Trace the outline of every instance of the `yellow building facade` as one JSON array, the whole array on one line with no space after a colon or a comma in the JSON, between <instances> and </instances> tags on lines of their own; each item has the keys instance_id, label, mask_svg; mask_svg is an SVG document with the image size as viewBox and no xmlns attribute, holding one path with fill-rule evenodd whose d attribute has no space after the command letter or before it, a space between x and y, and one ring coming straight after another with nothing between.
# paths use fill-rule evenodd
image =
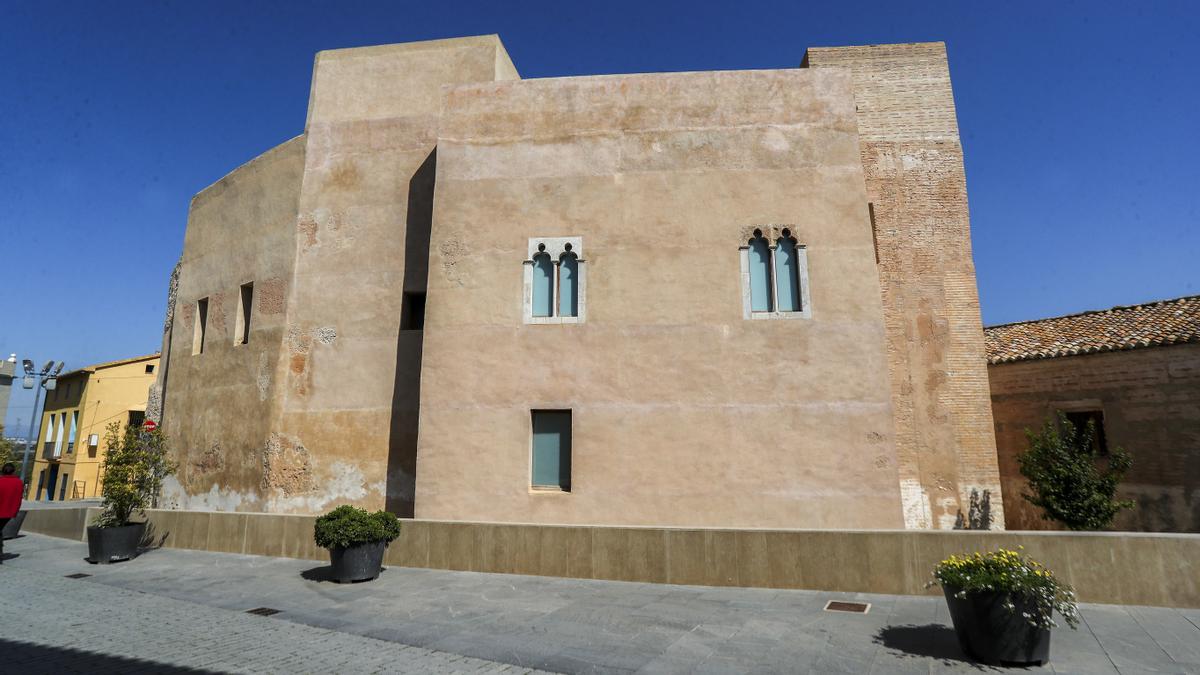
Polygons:
<instances>
[{"instance_id":1,"label":"yellow building facade","mask_svg":"<svg viewBox=\"0 0 1200 675\"><path fill-rule=\"evenodd\" d=\"M144 419L149 387L156 379L160 355L155 354L89 366L63 374L57 380L57 387L47 393L31 476L28 499L56 501L99 497L102 481L102 465L107 446L105 436L106 426L118 421L123 429L128 424L141 424Z\"/></svg>"}]
</instances>

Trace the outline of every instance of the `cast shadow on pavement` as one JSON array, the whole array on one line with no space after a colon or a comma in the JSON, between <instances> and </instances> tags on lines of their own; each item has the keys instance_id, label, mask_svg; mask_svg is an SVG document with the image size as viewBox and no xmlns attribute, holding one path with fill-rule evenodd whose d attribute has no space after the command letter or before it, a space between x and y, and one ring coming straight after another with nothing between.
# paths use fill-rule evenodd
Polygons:
<instances>
[{"instance_id":1,"label":"cast shadow on pavement","mask_svg":"<svg viewBox=\"0 0 1200 675\"><path fill-rule=\"evenodd\" d=\"M340 585L355 585L373 580L375 578L344 584L339 584L333 578L332 573L333 569L332 565L323 565L301 571L300 576L307 581L324 582L328 582ZM388 569L385 565L379 569L381 574Z\"/></svg>"},{"instance_id":2,"label":"cast shadow on pavement","mask_svg":"<svg viewBox=\"0 0 1200 675\"><path fill-rule=\"evenodd\" d=\"M901 657L938 659L943 665L959 665L966 664L982 671L991 669L972 660L963 653L953 629L942 624L886 626L875 635L874 642L886 648L899 652Z\"/></svg>"},{"instance_id":3,"label":"cast shadow on pavement","mask_svg":"<svg viewBox=\"0 0 1200 675\"><path fill-rule=\"evenodd\" d=\"M150 660L130 658L64 647L50 646L15 640L0 638L0 655L3 655L4 667L12 672L35 673L92 672L99 671L121 673L207 674L215 671L180 667Z\"/></svg>"},{"instance_id":4,"label":"cast shadow on pavement","mask_svg":"<svg viewBox=\"0 0 1200 675\"><path fill-rule=\"evenodd\" d=\"M302 578L309 581L324 582L332 582L332 565L324 565L304 570L300 573Z\"/></svg>"}]
</instances>

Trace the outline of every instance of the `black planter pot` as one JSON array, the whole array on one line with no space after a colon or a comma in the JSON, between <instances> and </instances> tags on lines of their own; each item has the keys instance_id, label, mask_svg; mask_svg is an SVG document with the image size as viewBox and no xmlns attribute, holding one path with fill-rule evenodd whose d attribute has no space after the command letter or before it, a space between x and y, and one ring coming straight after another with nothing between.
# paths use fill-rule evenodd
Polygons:
<instances>
[{"instance_id":1,"label":"black planter pot","mask_svg":"<svg viewBox=\"0 0 1200 675\"><path fill-rule=\"evenodd\" d=\"M383 556L388 544L387 542L374 542L353 545L345 548L333 548L329 550L332 569L331 579L339 583L348 583L371 580L379 576L382 566Z\"/></svg>"},{"instance_id":2,"label":"black planter pot","mask_svg":"<svg viewBox=\"0 0 1200 675\"><path fill-rule=\"evenodd\" d=\"M12 539L18 536L22 525L27 513L25 510L20 510L4 527L1 535L4 540Z\"/></svg>"},{"instance_id":3,"label":"black planter pot","mask_svg":"<svg viewBox=\"0 0 1200 675\"><path fill-rule=\"evenodd\" d=\"M943 590L948 603L949 612L961 647L969 655L977 660L992 665L1007 664L1022 665L1048 663L1051 633L1049 629L1032 626L1022 614L1036 612L1036 604L1019 596L995 592L970 593L964 598L954 597L960 589L943 586ZM1006 598L1010 596L1015 609L1009 610L1004 607Z\"/></svg>"},{"instance_id":4,"label":"black planter pot","mask_svg":"<svg viewBox=\"0 0 1200 675\"><path fill-rule=\"evenodd\" d=\"M146 523L136 523L118 527L105 527L91 526L87 527L87 535L89 551L88 561L92 563L107 564L131 559L137 555L139 545L144 536Z\"/></svg>"}]
</instances>

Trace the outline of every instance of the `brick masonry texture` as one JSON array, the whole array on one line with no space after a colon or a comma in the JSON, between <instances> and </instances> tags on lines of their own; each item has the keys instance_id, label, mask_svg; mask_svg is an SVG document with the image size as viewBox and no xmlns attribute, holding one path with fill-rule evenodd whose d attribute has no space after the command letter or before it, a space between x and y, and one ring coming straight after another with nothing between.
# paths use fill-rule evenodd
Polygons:
<instances>
[{"instance_id":1,"label":"brick masonry texture","mask_svg":"<svg viewBox=\"0 0 1200 675\"><path fill-rule=\"evenodd\" d=\"M989 367L1000 468L1003 481L1007 526L1011 529L1052 529L1053 524L1041 519L1037 509L1020 497L1027 487L1018 469L1017 456L1028 447L1025 429L1037 429L1058 410L1102 410L1108 447L1120 446L1132 455L1133 465L1120 489L1120 496L1137 500L1137 508L1118 515L1113 529L1126 530L1200 532L1200 344L1179 345L998 364Z\"/></svg>"},{"instance_id":2,"label":"brick masonry texture","mask_svg":"<svg viewBox=\"0 0 1200 675\"><path fill-rule=\"evenodd\" d=\"M950 528L960 507L965 512L971 489L990 490L997 527L1004 523L987 380L983 335L971 248L966 183L945 45L930 43L808 49L803 65L809 67L844 67L853 73L862 158L875 233L887 333L897 449L906 525L910 528Z\"/></svg>"}]
</instances>

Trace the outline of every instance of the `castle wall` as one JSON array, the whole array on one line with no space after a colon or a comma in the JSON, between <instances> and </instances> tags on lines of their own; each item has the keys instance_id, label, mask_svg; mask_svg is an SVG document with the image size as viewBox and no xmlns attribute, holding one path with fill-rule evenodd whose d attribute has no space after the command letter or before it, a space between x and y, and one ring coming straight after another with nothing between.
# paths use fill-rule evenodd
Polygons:
<instances>
[{"instance_id":1,"label":"castle wall","mask_svg":"<svg viewBox=\"0 0 1200 675\"><path fill-rule=\"evenodd\" d=\"M288 461L265 479L267 506L270 511L315 512L345 502L412 515L422 338L422 331L401 329L406 294L424 294L442 86L517 76L497 37L489 36L321 52L316 60L306 133L306 163L299 202L294 283L290 293L284 349L287 366L280 393L282 404L278 436Z\"/></svg>"},{"instance_id":2,"label":"castle wall","mask_svg":"<svg viewBox=\"0 0 1200 675\"><path fill-rule=\"evenodd\" d=\"M440 132L423 362L416 512L419 518L564 523L770 527L902 527L882 312L855 125L850 75L840 71L793 70L613 76L480 84L447 89ZM761 321L744 318L739 251L756 227L769 231L789 227L807 248L812 318ZM542 326L523 321L523 266L530 237L580 237L586 270L586 313L581 323ZM573 442L569 493L530 489L532 409L571 409Z\"/></svg>"},{"instance_id":3,"label":"castle wall","mask_svg":"<svg viewBox=\"0 0 1200 675\"><path fill-rule=\"evenodd\" d=\"M960 508L965 514L971 490L991 491L993 516L998 527L1004 522L987 377L985 350L971 246L965 174L945 46L939 42L808 49L802 65L819 70L828 67L848 68L853 77L861 157L872 214L887 333L888 357L905 522L909 528L951 528Z\"/></svg>"},{"instance_id":4,"label":"castle wall","mask_svg":"<svg viewBox=\"0 0 1200 675\"><path fill-rule=\"evenodd\" d=\"M1037 431L1060 410L1102 410L1107 447L1123 447L1134 461L1119 489L1119 498L1134 498L1137 508L1121 512L1113 523L1113 530L1200 532L1200 345L1189 344L1096 354L1061 357L991 365L989 371L1007 522L1009 529L1055 529L1055 524L1041 519L1040 510L1021 498L1028 487L1018 468L1017 456L1029 448L1025 430Z\"/></svg>"},{"instance_id":5,"label":"castle wall","mask_svg":"<svg viewBox=\"0 0 1200 675\"><path fill-rule=\"evenodd\" d=\"M944 47L940 44L809 49L803 69L568 78L522 82L497 37L489 36L323 52L316 57L305 134L255 160L199 195L193 204L160 378L164 426L177 446L183 468L169 492L187 507L313 513L344 502L432 518L584 523L806 527L949 527L973 488L992 491L995 516L1003 523L959 141ZM787 226L807 249L809 308L804 318L750 319L741 248L757 226L773 237ZM529 240L540 237L582 237L586 312L578 324L540 325L523 317ZM571 492L555 494L530 490L530 410L570 408L575 436ZM233 345L238 285L253 280L257 301L251 344ZM196 299L210 298L210 336L204 354L192 355Z\"/></svg>"},{"instance_id":6,"label":"castle wall","mask_svg":"<svg viewBox=\"0 0 1200 675\"><path fill-rule=\"evenodd\" d=\"M264 470L271 462L272 435L279 402L278 384L283 375L280 357L285 328L285 307L294 261L297 204L305 154L305 137L299 136L263 154L198 194L191 203L172 316L159 381L167 386L162 422L180 467L164 489L165 503L195 508L259 510ZM240 285L254 283L250 340L245 344L235 344ZM194 354L198 299L208 298L208 315L202 354Z\"/></svg>"}]
</instances>

